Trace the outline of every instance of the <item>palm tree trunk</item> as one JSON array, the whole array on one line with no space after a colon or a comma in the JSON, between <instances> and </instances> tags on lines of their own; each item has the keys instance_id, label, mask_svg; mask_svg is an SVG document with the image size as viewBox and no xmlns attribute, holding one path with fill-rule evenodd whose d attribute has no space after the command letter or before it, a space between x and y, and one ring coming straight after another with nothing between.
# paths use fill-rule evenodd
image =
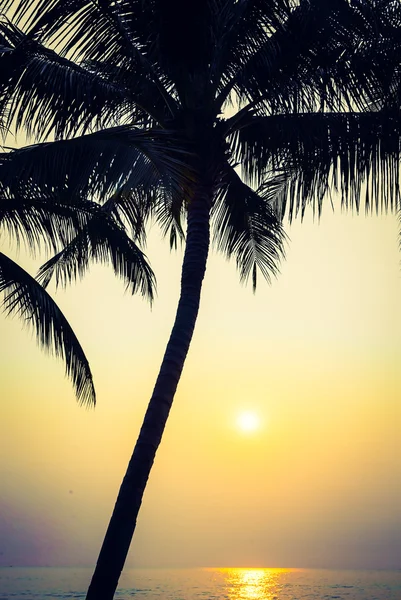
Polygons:
<instances>
[{"instance_id":1,"label":"palm tree trunk","mask_svg":"<svg viewBox=\"0 0 401 600\"><path fill-rule=\"evenodd\" d=\"M88 591L86 600L112 600L124 565L134 531L145 488L165 426L192 337L199 307L201 289L205 271L209 245L209 202L207 196L199 195L191 201L188 210L186 246L183 263L181 282L181 292L175 321L154 389L133 454L124 477Z\"/></svg>"}]
</instances>

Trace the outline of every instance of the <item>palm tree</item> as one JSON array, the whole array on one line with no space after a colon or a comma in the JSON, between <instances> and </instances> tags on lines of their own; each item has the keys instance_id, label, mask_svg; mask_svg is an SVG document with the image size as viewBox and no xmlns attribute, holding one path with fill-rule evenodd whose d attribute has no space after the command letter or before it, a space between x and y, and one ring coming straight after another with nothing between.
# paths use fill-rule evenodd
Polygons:
<instances>
[{"instance_id":1,"label":"palm tree","mask_svg":"<svg viewBox=\"0 0 401 600\"><path fill-rule=\"evenodd\" d=\"M0 175L10 192L28 197L39 190L58 202L63 198L98 201L104 211L129 228L134 243L143 244L149 219L158 222L174 248L179 240L185 241L180 294L176 317L147 412L110 521L87 597L91 600L112 599L129 548L145 488L175 394L195 326L210 242L210 227L216 248L236 261L242 282L250 279L255 290L259 273L268 278L277 272L285 238L281 224L282 215L302 216L308 203L319 213L329 188L339 189L344 206L359 208L363 191L365 207L398 210L400 128L400 6L396 0L192 0L0 0L0 11L14 10L11 20L3 19L0 32L0 109L7 119L42 143L9 153L7 167ZM38 277L46 285L52 275L66 282L86 268L100 228L95 219L43 267ZM137 274L144 294L151 288L141 269Z\"/></svg>"}]
</instances>

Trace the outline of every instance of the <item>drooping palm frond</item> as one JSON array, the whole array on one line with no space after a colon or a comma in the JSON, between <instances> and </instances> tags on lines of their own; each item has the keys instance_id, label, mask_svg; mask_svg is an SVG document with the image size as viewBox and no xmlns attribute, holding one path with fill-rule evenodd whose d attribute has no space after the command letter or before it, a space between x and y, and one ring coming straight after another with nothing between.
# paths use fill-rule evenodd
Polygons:
<instances>
[{"instance_id":1,"label":"drooping palm frond","mask_svg":"<svg viewBox=\"0 0 401 600\"><path fill-rule=\"evenodd\" d=\"M184 240L183 221L185 210L185 194L182 189L178 191L165 180L163 184L155 186L150 181L148 185L137 185L135 189L121 188L103 205L103 209L111 214L125 227L130 231L133 239L142 245L146 244L146 225L153 220L161 229L163 236L169 238L171 248L177 248L178 242Z\"/></svg>"},{"instance_id":2,"label":"drooping palm frond","mask_svg":"<svg viewBox=\"0 0 401 600\"><path fill-rule=\"evenodd\" d=\"M103 209L85 225L80 233L59 252L44 264L39 271L38 279L45 288L54 275L56 284L64 285L84 275L87 271L91 262L97 262L105 264L111 263L115 273L125 281L126 287L132 294L139 292L152 303L155 291L155 278L144 254L130 238L112 215L107 213L107 205L105 210Z\"/></svg>"},{"instance_id":3,"label":"drooping palm frond","mask_svg":"<svg viewBox=\"0 0 401 600\"><path fill-rule=\"evenodd\" d=\"M97 118L97 127L102 117L104 125L116 124L117 118L142 115L152 115L160 123L175 110L175 101L170 92L171 84L157 64L152 63L143 51L143 45L127 26L125 16L121 14L118 3L111 3L107 0L42 1L38 2L29 0L13 4L15 11L12 25L6 21L2 26L7 50L15 48L14 52L8 52L8 59L4 63L17 79L19 74L22 79L15 91L22 97L29 92L30 77L35 87L30 93L31 111L44 103L44 83L39 76L43 70L49 82L54 75L60 79L58 89L53 92L67 103L69 93L76 105L82 98L82 92L93 96L92 100L88 97L85 104L93 104L94 114L84 115L80 118L74 106L57 104L49 89L46 107L51 118L56 124L61 138L64 113L69 113L72 128L78 130L79 124L87 126ZM95 111L106 98L104 114ZM4 10L11 7L9 2L0 2ZM74 82L68 82L67 75L74 76ZM79 94L78 99L74 97L74 87ZM17 29L17 25L23 27L24 31ZM90 106L83 106L86 113ZM102 64L103 68L93 68Z\"/></svg>"},{"instance_id":4,"label":"drooping palm frond","mask_svg":"<svg viewBox=\"0 0 401 600\"><path fill-rule=\"evenodd\" d=\"M33 327L40 345L64 360L66 368L66 373L72 380L78 400L81 404L94 405L96 400L91 371L85 355L71 327L63 314L49 295L37 281L12 260L0 252L0 291L5 293L4 305L5 311L9 314L16 314L23 319L24 323Z\"/></svg>"},{"instance_id":5,"label":"drooping palm frond","mask_svg":"<svg viewBox=\"0 0 401 600\"><path fill-rule=\"evenodd\" d=\"M280 260L284 255L284 246L285 235L280 223L270 205L268 190L264 189L263 196L259 191L255 191L245 184L233 168L227 166L225 176L225 183L218 195L212 210L212 219L214 231L214 242L219 250L229 258L235 257L237 267L239 271L241 281L245 282L251 277L254 292L257 284L258 269L269 282L271 274L277 275Z\"/></svg>"},{"instance_id":6,"label":"drooping palm frond","mask_svg":"<svg viewBox=\"0 0 401 600\"><path fill-rule=\"evenodd\" d=\"M2 20L0 24L0 82L1 86L0 103L0 110L3 115L8 111L7 123L11 126L11 119L15 120L16 131L23 127L30 136L34 135L38 138L45 138L53 133L56 138L60 138L89 130L93 127L98 128L116 124L128 117L138 117L138 112L132 99L132 93L128 91L121 81L106 79L83 65L76 64L28 36L7 20Z\"/></svg>"},{"instance_id":7,"label":"drooping palm frond","mask_svg":"<svg viewBox=\"0 0 401 600\"><path fill-rule=\"evenodd\" d=\"M396 208L399 197L399 167L401 144L401 119L398 113L380 111L360 113L327 113L263 116L250 116L242 120L236 132L230 135L235 159L241 163L245 176L251 181L261 183L268 174L283 170L292 176L291 192L280 209L280 214L284 213L287 200L290 218L299 211L302 215L308 202L316 202L316 208L320 211L323 198L331 185L340 189L344 205L359 209L362 195L362 185L366 184L365 205L367 209L385 210Z\"/></svg>"},{"instance_id":8,"label":"drooping palm frond","mask_svg":"<svg viewBox=\"0 0 401 600\"><path fill-rule=\"evenodd\" d=\"M0 155L0 180L16 195L35 195L44 193L58 197L68 196L103 199L122 187L133 189L138 186L161 185L167 180L171 186L181 189L185 182L183 174L185 151L175 144L170 132L163 130L142 130L134 126L119 126L67 140L38 144L9 152Z\"/></svg>"},{"instance_id":9,"label":"drooping palm frond","mask_svg":"<svg viewBox=\"0 0 401 600\"><path fill-rule=\"evenodd\" d=\"M111 3L107 0L70 0L66 2L62 0L18 0L0 0L0 10L13 12L13 21L28 31L30 36L40 35L42 39L54 46L64 55L72 53L73 59L100 60L120 64L127 64L131 60L131 67L145 66L151 70L152 66L147 62L146 57L139 49L146 46L146 33L143 40L129 24L131 12L136 12L136 18L140 20L143 27L149 20L149 12L141 0L125 3L120 1Z\"/></svg>"},{"instance_id":10,"label":"drooping palm frond","mask_svg":"<svg viewBox=\"0 0 401 600\"><path fill-rule=\"evenodd\" d=\"M28 251L33 253L42 246L48 251L55 252L70 242L85 225L101 209L97 204L77 200L72 204L59 201L55 203L53 199L43 197L28 200L11 196L4 192L0 194L0 232L2 228L18 245L23 241Z\"/></svg>"},{"instance_id":11,"label":"drooping palm frond","mask_svg":"<svg viewBox=\"0 0 401 600\"><path fill-rule=\"evenodd\" d=\"M124 187L119 188L102 206L101 210L110 215L115 219L118 225L127 229L133 240L141 246L145 246L147 235L146 226L152 216L154 195L158 192L156 188L150 184L149 186L138 185L134 190Z\"/></svg>"},{"instance_id":12,"label":"drooping palm frond","mask_svg":"<svg viewBox=\"0 0 401 600\"><path fill-rule=\"evenodd\" d=\"M169 238L170 249L176 249L179 242L183 242L185 237L183 226L183 219L186 207L183 194L178 195L169 193L167 189L165 188L158 191L158 196L157 200L154 204L154 217L161 229L163 236Z\"/></svg>"}]
</instances>

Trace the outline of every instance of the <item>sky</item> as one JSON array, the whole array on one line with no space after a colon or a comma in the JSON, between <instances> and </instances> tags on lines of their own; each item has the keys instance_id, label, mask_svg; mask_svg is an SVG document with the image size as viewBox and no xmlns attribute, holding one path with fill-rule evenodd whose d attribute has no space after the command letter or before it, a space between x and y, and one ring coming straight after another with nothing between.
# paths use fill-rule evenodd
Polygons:
<instances>
[{"instance_id":1,"label":"sky","mask_svg":"<svg viewBox=\"0 0 401 600\"><path fill-rule=\"evenodd\" d=\"M401 568L401 369L401 273L397 217L359 216L332 212L328 204L319 224L311 216L286 228L290 238L280 276L269 285L261 282L256 294L240 284L234 264L211 252L196 330L167 427L147 488L127 566L163 567L220 566ZM95 266L84 280L54 294L86 350L94 374L98 398L96 410L79 408L61 362L43 353L18 319L0 318L0 565L43 566L93 566L151 393L174 316L179 288L181 252L171 253L156 228L151 230L147 251L158 277L158 296L152 310L141 298L124 293L124 284L115 278L111 269ZM257 416L257 429L242 431L237 420L245 410ZM19 261L33 273L40 263L20 253Z\"/></svg>"},{"instance_id":2,"label":"sky","mask_svg":"<svg viewBox=\"0 0 401 600\"><path fill-rule=\"evenodd\" d=\"M256 294L241 284L234 265L212 251L204 285L198 323L167 426L146 491L126 566L162 567L225 566L260 567L401 568L401 256L399 246L399 223L395 216L368 216L332 213L328 203L319 224L309 212L304 222L286 226L290 240L280 274L269 286L261 280ZM54 294L90 359L97 391L97 408L88 410L78 406L62 363L44 353L18 319L9 319L0 313L0 566L92 566L96 560L120 484L137 437L174 318L178 296L182 252L171 253L156 228L150 232L147 251L158 278L158 295L152 309L140 297L127 295L110 268L95 266L84 280ZM244 411L256 415L258 427L246 433L237 423ZM33 274L43 261L32 259L21 252L17 260ZM3 236L0 251L10 251Z\"/></svg>"}]
</instances>

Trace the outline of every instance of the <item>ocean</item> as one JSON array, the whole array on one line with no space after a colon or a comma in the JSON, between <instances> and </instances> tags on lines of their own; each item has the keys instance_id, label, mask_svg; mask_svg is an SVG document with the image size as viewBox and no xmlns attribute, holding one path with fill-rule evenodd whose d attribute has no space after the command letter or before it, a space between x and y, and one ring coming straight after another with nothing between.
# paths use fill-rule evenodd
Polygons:
<instances>
[{"instance_id":1,"label":"ocean","mask_svg":"<svg viewBox=\"0 0 401 600\"><path fill-rule=\"evenodd\" d=\"M126 569L121 578L116 600L303 600L401 600L401 571L371 570L326 570L296 569L207 568L203 569ZM61 568L0 568L0 600L81 600L85 598L85 594L91 575L91 569Z\"/></svg>"}]
</instances>

